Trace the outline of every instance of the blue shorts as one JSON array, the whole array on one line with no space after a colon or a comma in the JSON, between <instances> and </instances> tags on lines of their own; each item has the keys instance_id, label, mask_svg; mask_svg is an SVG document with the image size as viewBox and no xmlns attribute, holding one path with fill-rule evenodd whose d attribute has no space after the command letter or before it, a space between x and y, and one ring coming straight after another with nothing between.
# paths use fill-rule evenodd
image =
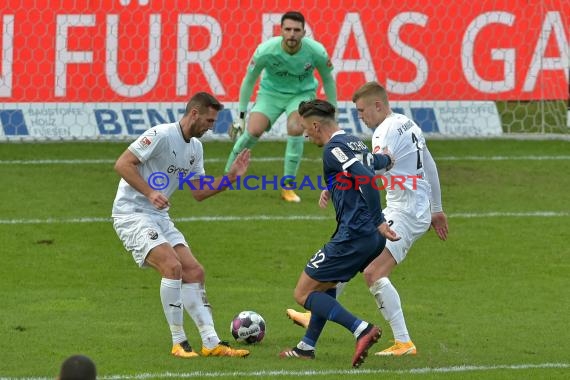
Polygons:
<instances>
[{"instance_id":1,"label":"blue shorts","mask_svg":"<svg viewBox=\"0 0 570 380\"><path fill-rule=\"evenodd\" d=\"M352 239L333 239L324 245L308 262L305 268L305 273L313 279L322 282L347 282L359 272L363 271L369 263L373 261L383 250L387 240L375 230L373 233Z\"/></svg>"}]
</instances>

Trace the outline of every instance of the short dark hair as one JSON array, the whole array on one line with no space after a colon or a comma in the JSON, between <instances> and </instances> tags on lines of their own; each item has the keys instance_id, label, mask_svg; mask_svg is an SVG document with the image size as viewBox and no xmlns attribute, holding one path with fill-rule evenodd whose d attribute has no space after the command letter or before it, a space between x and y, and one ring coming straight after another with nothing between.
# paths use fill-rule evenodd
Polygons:
<instances>
[{"instance_id":1,"label":"short dark hair","mask_svg":"<svg viewBox=\"0 0 570 380\"><path fill-rule=\"evenodd\" d=\"M304 101L299 104L298 110L300 117L306 118L312 116L319 116L325 118L335 120L335 115L336 109L332 104L327 101L319 99L308 101Z\"/></svg>"},{"instance_id":2,"label":"short dark hair","mask_svg":"<svg viewBox=\"0 0 570 380\"><path fill-rule=\"evenodd\" d=\"M301 22L304 30L305 24L305 19L302 13L295 11L291 11L284 13L281 18L281 25L283 25L284 20L289 19L294 21Z\"/></svg>"},{"instance_id":3,"label":"short dark hair","mask_svg":"<svg viewBox=\"0 0 570 380\"><path fill-rule=\"evenodd\" d=\"M223 105L212 95L206 92L199 92L192 96L192 97L187 104L185 112L185 115L189 113L192 108L197 108L200 113L204 113L208 108L212 108L217 111L221 111L223 109Z\"/></svg>"},{"instance_id":4,"label":"short dark hair","mask_svg":"<svg viewBox=\"0 0 570 380\"><path fill-rule=\"evenodd\" d=\"M91 359L86 356L82 355L73 355L66 359L63 363L60 370L59 379L62 380L96 380L96 368L94 363Z\"/></svg>"}]
</instances>

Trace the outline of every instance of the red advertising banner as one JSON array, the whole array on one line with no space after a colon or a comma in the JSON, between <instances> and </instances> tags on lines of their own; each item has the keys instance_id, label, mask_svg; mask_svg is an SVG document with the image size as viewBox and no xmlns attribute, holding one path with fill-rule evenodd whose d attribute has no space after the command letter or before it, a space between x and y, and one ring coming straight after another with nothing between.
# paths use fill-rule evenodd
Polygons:
<instances>
[{"instance_id":1,"label":"red advertising banner","mask_svg":"<svg viewBox=\"0 0 570 380\"><path fill-rule=\"evenodd\" d=\"M0 102L184 102L193 92L206 90L213 93L224 101L237 101L240 84L250 57L259 43L278 32L281 14L292 9L300 10L306 15L308 34L323 43L333 60L340 100L350 100L355 89L366 80L377 80L386 85L393 100L507 100L568 99L570 0L525 0L453 1L389 0L371 3L350 0L284 1L251 0L247 1L213 0L208 1L142 0L59 1L5 0L0 3Z\"/></svg>"}]
</instances>

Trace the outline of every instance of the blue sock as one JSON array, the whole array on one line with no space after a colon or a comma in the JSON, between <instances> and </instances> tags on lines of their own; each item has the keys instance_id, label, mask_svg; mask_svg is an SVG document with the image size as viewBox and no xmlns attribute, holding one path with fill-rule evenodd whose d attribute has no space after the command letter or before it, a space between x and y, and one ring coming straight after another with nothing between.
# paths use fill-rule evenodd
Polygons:
<instances>
[{"instance_id":1,"label":"blue sock","mask_svg":"<svg viewBox=\"0 0 570 380\"><path fill-rule=\"evenodd\" d=\"M316 347L317 342L322 331L326 323L327 319L318 316L314 313L312 313L310 323L303 338L302 337L301 341L314 347ZM336 298L336 288L332 288L326 291L331 297Z\"/></svg>"},{"instance_id":2,"label":"blue sock","mask_svg":"<svg viewBox=\"0 0 570 380\"><path fill-rule=\"evenodd\" d=\"M309 310L317 316L326 320L330 320L343 326L352 332L353 334L362 321L349 312L334 298L325 292L313 291L307 298L304 307Z\"/></svg>"}]
</instances>

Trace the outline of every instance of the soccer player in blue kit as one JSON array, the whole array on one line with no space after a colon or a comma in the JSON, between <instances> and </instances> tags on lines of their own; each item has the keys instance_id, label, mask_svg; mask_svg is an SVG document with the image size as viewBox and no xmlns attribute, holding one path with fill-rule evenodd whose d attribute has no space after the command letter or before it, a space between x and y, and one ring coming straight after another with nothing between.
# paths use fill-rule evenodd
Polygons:
<instances>
[{"instance_id":1,"label":"soccer player in blue kit","mask_svg":"<svg viewBox=\"0 0 570 380\"><path fill-rule=\"evenodd\" d=\"M296 347L281 352L279 357L315 359L314 347L327 320L334 321L349 330L356 339L356 346L352 361L352 367L359 367L367 356L368 350L381 337L381 329L356 317L342 306L336 299L336 286L338 282L347 282L370 263L377 260L385 245L386 239L395 240L400 239L386 222L382 213L379 193L373 186L374 168L387 167L392 159L386 155L372 155L365 144L358 137L346 134L335 121L335 107L329 102L322 100L312 100L305 102L301 102L298 109L305 136L318 146L324 146L323 157L324 178L328 181L330 196L336 212L337 227L330 241L317 251L308 262L298 281L294 293L295 302L312 312L310 323L303 339Z\"/></svg>"},{"instance_id":2,"label":"soccer player in blue kit","mask_svg":"<svg viewBox=\"0 0 570 380\"><path fill-rule=\"evenodd\" d=\"M397 186L386 186L386 202L383 211L385 218L401 239L395 242L388 241L379 260L376 260L363 271L364 278L378 306L379 311L389 324L394 337L394 345L374 354L378 356L393 356L416 355L417 349L409 334L399 294L389 277L394 269L401 264L408 255L413 244L426 233L431 226L441 240L446 241L448 233L447 217L443 210L440 182L436 164L427 147L423 133L417 124L404 115L392 112L386 89L377 82L367 82L354 93L353 101L363 122L374 131L372 138L372 153L390 151L393 168L387 168L384 177L387 183L392 183L393 178L416 178L412 181L407 181ZM297 324L306 327L310 320L310 313L301 313L289 308L286 313ZM324 208L327 202L327 191L321 194L319 205ZM339 296L344 285L337 286L337 296Z\"/></svg>"}]
</instances>

